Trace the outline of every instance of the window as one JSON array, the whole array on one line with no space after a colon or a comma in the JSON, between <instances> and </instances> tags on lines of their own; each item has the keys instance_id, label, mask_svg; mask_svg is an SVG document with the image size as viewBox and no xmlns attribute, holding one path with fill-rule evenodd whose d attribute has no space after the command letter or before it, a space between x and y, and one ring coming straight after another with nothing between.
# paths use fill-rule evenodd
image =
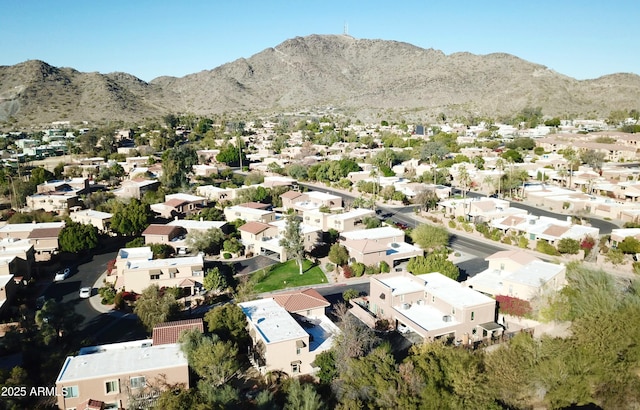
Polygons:
<instances>
[{"instance_id":1,"label":"window","mask_svg":"<svg viewBox=\"0 0 640 410\"><path fill-rule=\"evenodd\" d=\"M105 410L115 410L119 409L119 407L118 403L106 403L104 409Z\"/></svg>"},{"instance_id":2,"label":"window","mask_svg":"<svg viewBox=\"0 0 640 410\"><path fill-rule=\"evenodd\" d=\"M111 381L107 381L105 384L105 390L106 394L110 394L119 393L119 385L118 380L113 380Z\"/></svg>"},{"instance_id":3,"label":"window","mask_svg":"<svg viewBox=\"0 0 640 410\"><path fill-rule=\"evenodd\" d=\"M63 387L63 393L65 398L74 398L79 397L79 391L78 386L65 386L67 387Z\"/></svg>"},{"instance_id":4,"label":"window","mask_svg":"<svg viewBox=\"0 0 640 410\"><path fill-rule=\"evenodd\" d=\"M141 388L145 387L146 383L146 381L145 376L137 376L139 377L134 377L130 378L130 384L132 388Z\"/></svg>"},{"instance_id":5,"label":"window","mask_svg":"<svg viewBox=\"0 0 640 410\"><path fill-rule=\"evenodd\" d=\"M432 295L431 302L434 303L435 303L435 297L436 296Z\"/></svg>"},{"instance_id":6,"label":"window","mask_svg":"<svg viewBox=\"0 0 640 410\"><path fill-rule=\"evenodd\" d=\"M296 374L300 372L300 368L301 362L299 361L294 361L296 362L291 362L291 372L292 374Z\"/></svg>"},{"instance_id":7,"label":"window","mask_svg":"<svg viewBox=\"0 0 640 410\"><path fill-rule=\"evenodd\" d=\"M151 276L150 274L150 279L153 280L159 280L160 278L160 274L152 274Z\"/></svg>"},{"instance_id":8,"label":"window","mask_svg":"<svg viewBox=\"0 0 640 410\"><path fill-rule=\"evenodd\" d=\"M471 321L474 321L475 317L475 313L473 310L471 313Z\"/></svg>"}]
</instances>

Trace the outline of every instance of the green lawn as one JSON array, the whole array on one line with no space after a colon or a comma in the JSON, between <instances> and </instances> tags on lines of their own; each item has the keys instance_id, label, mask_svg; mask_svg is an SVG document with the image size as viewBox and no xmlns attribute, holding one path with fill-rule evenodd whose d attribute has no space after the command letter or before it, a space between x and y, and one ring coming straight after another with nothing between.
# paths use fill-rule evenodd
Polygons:
<instances>
[{"instance_id":1,"label":"green lawn","mask_svg":"<svg viewBox=\"0 0 640 410\"><path fill-rule=\"evenodd\" d=\"M254 288L256 292L260 293L273 291L288 288L318 284L327 282L326 277L319 266L314 266L311 261L305 259L302 276L299 273L299 269L295 260L291 260L284 263L272 266L266 275L261 272L253 273L258 281ZM258 279L261 275L265 277Z\"/></svg>"}]
</instances>

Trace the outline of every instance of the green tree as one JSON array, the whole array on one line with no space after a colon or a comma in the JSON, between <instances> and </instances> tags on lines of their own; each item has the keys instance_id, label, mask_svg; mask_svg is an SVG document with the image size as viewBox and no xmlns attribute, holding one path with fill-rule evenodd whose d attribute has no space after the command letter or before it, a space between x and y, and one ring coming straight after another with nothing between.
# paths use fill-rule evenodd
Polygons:
<instances>
[{"instance_id":1,"label":"green tree","mask_svg":"<svg viewBox=\"0 0 640 410\"><path fill-rule=\"evenodd\" d=\"M193 230L186 235L186 241L188 248L197 250L199 252L203 252L206 254L217 254L225 237L224 233L218 228L211 228L205 231Z\"/></svg>"},{"instance_id":2,"label":"green tree","mask_svg":"<svg viewBox=\"0 0 640 410\"><path fill-rule=\"evenodd\" d=\"M169 257L175 253L175 249L171 246L167 244L154 243L149 245L151 249L154 259L164 259Z\"/></svg>"},{"instance_id":3,"label":"green tree","mask_svg":"<svg viewBox=\"0 0 640 410\"><path fill-rule=\"evenodd\" d=\"M220 292L225 290L229 287L229 283L226 276L222 273L218 267L214 267L207 270L204 277L203 282L203 286L206 290Z\"/></svg>"},{"instance_id":4,"label":"green tree","mask_svg":"<svg viewBox=\"0 0 640 410\"><path fill-rule=\"evenodd\" d=\"M329 260L337 266L342 266L348 263L349 258L349 254L347 249L343 246L338 243L334 243L330 248L328 256Z\"/></svg>"},{"instance_id":5,"label":"green tree","mask_svg":"<svg viewBox=\"0 0 640 410\"><path fill-rule=\"evenodd\" d=\"M414 243L424 249L435 249L443 247L447 245L449 241L449 232L443 227L427 224L421 224L411 231L410 235Z\"/></svg>"},{"instance_id":6,"label":"green tree","mask_svg":"<svg viewBox=\"0 0 640 410\"><path fill-rule=\"evenodd\" d=\"M625 254L633 254L640 253L640 241L634 237L628 236L623 239L617 246L618 249Z\"/></svg>"},{"instance_id":7,"label":"green tree","mask_svg":"<svg viewBox=\"0 0 640 410\"><path fill-rule=\"evenodd\" d=\"M439 198L433 190L422 189L416 194L414 198L414 204L419 205L421 209L428 212L430 210L436 208L439 201Z\"/></svg>"},{"instance_id":8,"label":"green tree","mask_svg":"<svg viewBox=\"0 0 640 410\"><path fill-rule=\"evenodd\" d=\"M279 243L283 248L286 251L287 259L295 259L299 269L299 274L303 275L303 262L305 258L304 236L301 233L301 221L295 213L290 213L286 218L286 224L285 229Z\"/></svg>"},{"instance_id":9,"label":"green tree","mask_svg":"<svg viewBox=\"0 0 640 410\"><path fill-rule=\"evenodd\" d=\"M215 386L220 386L229 381L237 373L240 368L240 364L238 358L238 348L233 342L227 341L221 341L217 336L209 337L196 330L188 330L180 336L181 348L186 355L190 367L205 381Z\"/></svg>"},{"instance_id":10,"label":"green tree","mask_svg":"<svg viewBox=\"0 0 640 410\"><path fill-rule=\"evenodd\" d=\"M360 296L359 292L356 290L352 288L350 288L343 292L343 299L346 301L348 301L354 298L356 298Z\"/></svg>"},{"instance_id":11,"label":"green tree","mask_svg":"<svg viewBox=\"0 0 640 410\"><path fill-rule=\"evenodd\" d=\"M73 307L63 303L59 303L52 299L48 299L40 310L36 314L35 320L40 330L40 334L47 345L53 342L58 342L63 338L70 336L77 326L82 320L82 316L76 313Z\"/></svg>"},{"instance_id":12,"label":"green tree","mask_svg":"<svg viewBox=\"0 0 640 410\"><path fill-rule=\"evenodd\" d=\"M192 167L198 163L197 155L195 150L189 146L182 145L176 148L168 149L162 154L162 169L163 171L161 180L164 186L169 189L173 189L178 187L185 186L189 183L189 176L192 172Z\"/></svg>"},{"instance_id":13,"label":"green tree","mask_svg":"<svg viewBox=\"0 0 640 410\"><path fill-rule=\"evenodd\" d=\"M247 326L246 317L241 308L235 304L226 304L221 306L217 306L207 312L204 317L209 332L215 333L223 340L229 340L233 341L242 347L247 346L250 339L246 328Z\"/></svg>"},{"instance_id":14,"label":"green tree","mask_svg":"<svg viewBox=\"0 0 640 410\"><path fill-rule=\"evenodd\" d=\"M113 211L113 215L111 221L111 228L113 231L126 236L138 236L147 228L152 217L152 213L149 205L143 203L135 198L131 200L126 204L117 201Z\"/></svg>"},{"instance_id":15,"label":"green tree","mask_svg":"<svg viewBox=\"0 0 640 410\"><path fill-rule=\"evenodd\" d=\"M180 307L173 293L160 290L157 285L152 285L144 289L142 293L137 300L135 305L134 312L138 317L141 322L149 332L158 324L176 319L180 311Z\"/></svg>"},{"instance_id":16,"label":"green tree","mask_svg":"<svg viewBox=\"0 0 640 410\"><path fill-rule=\"evenodd\" d=\"M31 176L30 180L33 184L38 185L48 181L55 177L53 173L49 171L42 167L37 167L31 170Z\"/></svg>"},{"instance_id":17,"label":"green tree","mask_svg":"<svg viewBox=\"0 0 640 410\"><path fill-rule=\"evenodd\" d=\"M324 402L319 394L315 390L312 384L306 383L303 386L298 379L292 379L288 385L287 400L284 409L287 410L320 410L325 408Z\"/></svg>"},{"instance_id":18,"label":"green tree","mask_svg":"<svg viewBox=\"0 0 640 410\"><path fill-rule=\"evenodd\" d=\"M329 385L338 375L338 372L336 366L335 359L335 355L333 350L328 350L324 351L317 355L313 363L313 367L317 367L320 369L316 374L321 383Z\"/></svg>"},{"instance_id":19,"label":"green tree","mask_svg":"<svg viewBox=\"0 0 640 410\"><path fill-rule=\"evenodd\" d=\"M87 224L82 224L68 220L67 220L64 227L60 232L58 238L60 250L64 252L77 253L82 252L96 248L98 244L98 231L95 226Z\"/></svg>"},{"instance_id":20,"label":"green tree","mask_svg":"<svg viewBox=\"0 0 640 410\"><path fill-rule=\"evenodd\" d=\"M580 249L580 241L570 238L564 238L559 240L557 246L557 250L562 254L577 254Z\"/></svg>"},{"instance_id":21,"label":"green tree","mask_svg":"<svg viewBox=\"0 0 640 410\"><path fill-rule=\"evenodd\" d=\"M457 280L460 274L459 269L454 263L447 259L447 253L440 251L431 253L425 257L426 256L418 256L410 259L406 269L415 275L437 272L454 280Z\"/></svg>"}]
</instances>

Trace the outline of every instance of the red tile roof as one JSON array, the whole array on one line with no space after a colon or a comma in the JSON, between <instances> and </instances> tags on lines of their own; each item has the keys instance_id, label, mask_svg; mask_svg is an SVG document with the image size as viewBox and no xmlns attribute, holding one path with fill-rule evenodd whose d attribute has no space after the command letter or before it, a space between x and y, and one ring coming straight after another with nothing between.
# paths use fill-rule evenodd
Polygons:
<instances>
[{"instance_id":1,"label":"red tile roof","mask_svg":"<svg viewBox=\"0 0 640 410\"><path fill-rule=\"evenodd\" d=\"M257 234L266 230L270 227L270 225L263 223L255 221L251 221L246 223L238 228L239 230L251 233L253 234Z\"/></svg>"},{"instance_id":2,"label":"red tile roof","mask_svg":"<svg viewBox=\"0 0 640 410\"><path fill-rule=\"evenodd\" d=\"M189 202L185 200L177 198L173 198L165 202L164 205L171 207L176 208L180 206Z\"/></svg>"},{"instance_id":3,"label":"red tile roof","mask_svg":"<svg viewBox=\"0 0 640 410\"><path fill-rule=\"evenodd\" d=\"M203 333L204 333L203 319L200 318L196 319L191 319L162 323L155 326L152 333L153 345L157 345L177 343L181 333L186 330L195 329Z\"/></svg>"},{"instance_id":4,"label":"red tile roof","mask_svg":"<svg viewBox=\"0 0 640 410\"><path fill-rule=\"evenodd\" d=\"M273 299L281 306L285 308L288 312L293 313L317 308L330 306L330 303L314 289L307 289L303 291L296 291L281 293L273 296Z\"/></svg>"},{"instance_id":5,"label":"red tile roof","mask_svg":"<svg viewBox=\"0 0 640 410\"><path fill-rule=\"evenodd\" d=\"M180 229L180 227L173 225L151 224L143 231L142 235L170 235L176 230Z\"/></svg>"},{"instance_id":6,"label":"red tile roof","mask_svg":"<svg viewBox=\"0 0 640 410\"><path fill-rule=\"evenodd\" d=\"M56 238L58 237L62 227L57 228L39 228L32 230L28 237L30 239Z\"/></svg>"},{"instance_id":7,"label":"red tile roof","mask_svg":"<svg viewBox=\"0 0 640 410\"><path fill-rule=\"evenodd\" d=\"M281 194L281 198L293 199L297 198L302 195L301 193L296 191L291 190Z\"/></svg>"},{"instance_id":8,"label":"red tile roof","mask_svg":"<svg viewBox=\"0 0 640 410\"><path fill-rule=\"evenodd\" d=\"M270 204L265 204L257 202L248 202L246 203L238 204L237 206L245 207L255 209L263 209L265 210L271 206Z\"/></svg>"}]
</instances>

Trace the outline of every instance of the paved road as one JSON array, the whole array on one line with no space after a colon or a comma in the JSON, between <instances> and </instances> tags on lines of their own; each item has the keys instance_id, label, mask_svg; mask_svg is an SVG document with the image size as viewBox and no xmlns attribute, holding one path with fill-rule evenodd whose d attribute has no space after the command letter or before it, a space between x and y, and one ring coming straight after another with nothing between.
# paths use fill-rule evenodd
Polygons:
<instances>
[{"instance_id":1,"label":"paved road","mask_svg":"<svg viewBox=\"0 0 640 410\"><path fill-rule=\"evenodd\" d=\"M466 260L458 265L464 275L474 276L474 274L484 270L489 265L484 259L488 256L494 253L506 249L498 244L490 241L484 241L476 240L457 235L455 233L451 235L450 246L455 250L475 256L475 257ZM415 206L394 207L384 206L377 206L381 215L387 215L392 221L403 223L412 228L422 223L414 214ZM319 188L314 185L301 183L300 185L315 190L329 192L351 200L355 196L342 191L329 188Z\"/></svg>"},{"instance_id":2,"label":"paved road","mask_svg":"<svg viewBox=\"0 0 640 410\"><path fill-rule=\"evenodd\" d=\"M532 205L521 202L511 202L511 207L523 209L529 212L530 214L538 216L544 216L563 220L569 215L565 214L555 213ZM610 234L612 229L616 229L620 227L612 222L596 218L581 216L581 218L587 220L590 224L590 225L599 229L601 235L606 234ZM467 196L473 198L477 197L478 198L486 197L486 195L473 192L468 192Z\"/></svg>"}]
</instances>

